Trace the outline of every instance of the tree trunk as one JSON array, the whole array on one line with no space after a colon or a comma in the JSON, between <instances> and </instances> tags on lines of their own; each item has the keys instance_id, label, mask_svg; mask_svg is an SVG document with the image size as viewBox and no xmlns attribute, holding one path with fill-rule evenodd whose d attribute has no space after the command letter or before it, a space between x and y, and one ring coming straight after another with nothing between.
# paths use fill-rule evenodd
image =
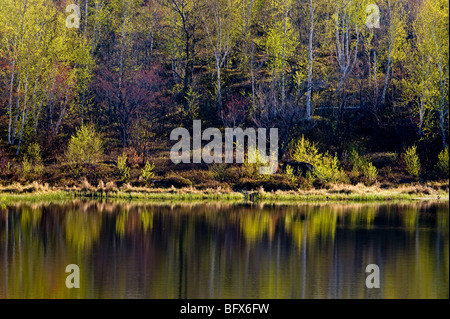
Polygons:
<instances>
[{"instance_id":1,"label":"tree trunk","mask_svg":"<svg viewBox=\"0 0 450 319\"><path fill-rule=\"evenodd\" d=\"M286 8L284 22L283 38L282 51L282 96L281 100L282 104L282 109L284 109L285 105L285 100L286 96L285 89L285 46L287 31L287 25L288 13L290 8Z\"/></svg>"},{"instance_id":2,"label":"tree trunk","mask_svg":"<svg viewBox=\"0 0 450 319\"><path fill-rule=\"evenodd\" d=\"M311 100L312 82L311 84L312 78L313 56L313 47L312 47L314 27L314 15L313 0L309 0L310 10L310 20L309 45L308 71L307 86L306 117L307 121L311 121Z\"/></svg>"},{"instance_id":3,"label":"tree trunk","mask_svg":"<svg viewBox=\"0 0 450 319\"><path fill-rule=\"evenodd\" d=\"M252 42L251 60L250 65L251 80L252 88L252 107L255 107L255 79L253 67L254 63L254 43Z\"/></svg>"},{"instance_id":4,"label":"tree trunk","mask_svg":"<svg viewBox=\"0 0 450 319\"><path fill-rule=\"evenodd\" d=\"M218 113L222 112L221 111L222 104L221 87L221 79L220 62L219 59L221 58L216 55L216 62L217 80L217 103Z\"/></svg>"}]
</instances>

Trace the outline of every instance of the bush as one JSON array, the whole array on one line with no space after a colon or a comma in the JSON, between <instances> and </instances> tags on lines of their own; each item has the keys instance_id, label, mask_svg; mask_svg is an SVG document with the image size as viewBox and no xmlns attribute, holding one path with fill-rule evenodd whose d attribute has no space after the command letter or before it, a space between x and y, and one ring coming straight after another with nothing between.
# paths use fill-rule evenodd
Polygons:
<instances>
[{"instance_id":1,"label":"bush","mask_svg":"<svg viewBox=\"0 0 450 319\"><path fill-rule=\"evenodd\" d=\"M336 155L332 156L325 152L321 157L318 163L316 163L314 173L316 177L322 181L331 183L342 182L348 182L348 177L340 166L339 160Z\"/></svg>"},{"instance_id":2,"label":"bush","mask_svg":"<svg viewBox=\"0 0 450 319\"><path fill-rule=\"evenodd\" d=\"M93 125L82 125L76 132L75 136L72 136L68 144L67 154L67 158L69 162L79 164L92 164L100 160L103 154L103 145L102 138L101 134L96 131Z\"/></svg>"},{"instance_id":3,"label":"bush","mask_svg":"<svg viewBox=\"0 0 450 319\"><path fill-rule=\"evenodd\" d=\"M308 140L302 135L299 141L295 144L292 158L296 161L309 163L314 166L315 170L313 174L316 178L323 182L331 183L340 182L349 182L348 177L342 168L336 155L332 156L327 153L323 154L319 153L316 145Z\"/></svg>"},{"instance_id":4,"label":"bush","mask_svg":"<svg viewBox=\"0 0 450 319\"><path fill-rule=\"evenodd\" d=\"M34 173L39 176L42 175L43 171L44 171L44 167L42 162L41 151L40 147L38 143L33 143L28 146L27 152L28 156L28 158L30 163L29 163Z\"/></svg>"},{"instance_id":5,"label":"bush","mask_svg":"<svg viewBox=\"0 0 450 319\"><path fill-rule=\"evenodd\" d=\"M358 177L362 172L363 163L363 159L355 149L352 149L349 156L349 163L352 170L353 175L356 177Z\"/></svg>"},{"instance_id":6,"label":"bush","mask_svg":"<svg viewBox=\"0 0 450 319\"><path fill-rule=\"evenodd\" d=\"M403 160L405 164L407 173L413 176L419 176L421 170L421 166L419 157L417 153L417 148L414 144L414 146L408 147L403 155Z\"/></svg>"},{"instance_id":7,"label":"bush","mask_svg":"<svg viewBox=\"0 0 450 319\"><path fill-rule=\"evenodd\" d=\"M311 142L303 136L295 143L294 150L292 158L296 161L301 162L305 162L310 164L314 166L318 165L321 161L322 156L319 152L315 144Z\"/></svg>"},{"instance_id":8,"label":"bush","mask_svg":"<svg viewBox=\"0 0 450 319\"><path fill-rule=\"evenodd\" d=\"M314 187L314 177L312 173L311 172L307 172L305 178L300 178L297 186L302 189L310 189Z\"/></svg>"},{"instance_id":9,"label":"bush","mask_svg":"<svg viewBox=\"0 0 450 319\"><path fill-rule=\"evenodd\" d=\"M214 163L210 165L208 169L211 173L214 179L220 181L228 181L229 179L229 175L227 171L228 165L225 163Z\"/></svg>"},{"instance_id":10,"label":"bush","mask_svg":"<svg viewBox=\"0 0 450 319\"><path fill-rule=\"evenodd\" d=\"M295 183L296 179L296 176L295 176L293 168L289 165L287 165L285 170L285 174L288 179L291 183Z\"/></svg>"},{"instance_id":11,"label":"bush","mask_svg":"<svg viewBox=\"0 0 450 319\"><path fill-rule=\"evenodd\" d=\"M371 162L367 162L362 168L363 175L367 184L372 184L376 181L378 173L376 167L375 168Z\"/></svg>"},{"instance_id":12,"label":"bush","mask_svg":"<svg viewBox=\"0 0 450 319\"><path fill-rule=\"evenodd\" d=\"M137 152L137 150L133 147L128 147L125 152L127 156L127 160L131 168L132 167L138 167L142 162L143 164L143 155Z\"/></svg>"},{"instance_id":13,"label":"bush","mask_svg":"<svg viewBox=\"0 0 450 319\"><path fill-rule=\"evenodd\" d=\"M154 163L150 164L147 160L145 166L142 170L141 173L143 179L146 180L151 179L149 178L154 178L155 175L153 171L155 167L155 165Z\"/></svg>"},{"instance_id":14,"label":"bush","mask_svg":"<svg viewBox=\"0 0 450 319\"><path fill-rule=\"evenodd\" d=\"M175 172L169 172L164 179L163 184L167 187L173 186L174 187L179 188L192 186L192 182L189 180L181 176L174 173Z\"/></svg>"},{"instance_id":15,"label":"bush","mask_svg":"<svg viewBox=\"0 0 450 319\"><path fill-rule=\"evenodd\" d=\"M35 162L42 162L41 153L40 145L37 143L33 143L28 146L27 153L30 159Z\"/></svg>"},{"instance_id":16,"label":"bush","mask_svg":"<svg viewBox=\"0 0 450 319\"><path fill-rule=\"evenodd\" d=\"M33 143L28 146L27 151L22 160L22 178L26 180L36 176L33 175L39 176L43 174L44 168L42 161L40 147L38 143Z\"/></svg>"},{"instance_id":17,"label":"bush","mask_svg":"<svg viewBox=\"0 0 450 319\"><path fill-rule=\"evenodd\" d=\"M124 152L123 154L118 156L117 165L118 168L121 176L123 180L124 180L130 177L130 169L127 165L127 156Z\"/></svg>"},{"instance_id":18,"label":"bush","mask_svg":"<svg viewBox=\"0 0 450 319\"><path fill-rule=\"evenodd\" d=\"M349 161L352 168L352 175L357 178L362 175L366 184L371 184L375 182L378 174L376 167L373 166L372 162L370 162L368 158L364 156L360 156L357 151L354 149L350 152Z\"/></svg>"},{"instance_id":19,"label":"bush","mask_svg":"<svg viewBox=\"0 0 450 319\"><path fill-rule=\"evenodd\" d=\"M258 149L253 147L249 147L245 156L244 162L242 166L241 173L241 177L253 178L257 178L261 177L260 170L261 162L260 162ZM250 163L249 159L251 158L256 158L255 163Z\"/></svg>"},{"instance_id":20,"label":"bush","mask_svg":"<svg viewBox=\"0 0 450 319\"><path fill-rule=\"evenodd\" d=\"M449 154L448 147L447 147L439 153L437 167L440 172L446 175L447 179L448 178L449 172Z\"/></svg>"},{"instance_id":21,"label":"bush","mask_svg":"<svg viewBox=\"0 0 450 319\"><path fill-rule=\"evenodd\" d=\"M38 176L41 176L43 174L44 170L44 164L43 166L42 162L36 162L34 165L33 169L34 173Z\"/></svg>"},{"instance_id":22,"label":"bush","mask_svg":"<svg viewBox=\"0 0 450 319\"><path fill-rule=\"evenodd\" d=\"M22 176L24 179L28 179L30 176L32 169L32 163L29 159L27 155L26 154L23 158L22 163Z\"/></svg>"}]
</instances>

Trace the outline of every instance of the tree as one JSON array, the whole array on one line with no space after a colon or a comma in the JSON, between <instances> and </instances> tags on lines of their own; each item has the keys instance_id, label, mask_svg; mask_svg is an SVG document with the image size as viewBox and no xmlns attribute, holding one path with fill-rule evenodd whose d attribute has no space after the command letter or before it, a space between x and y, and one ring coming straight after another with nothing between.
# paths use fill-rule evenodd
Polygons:
<instances>
[{"instance_id":1,"label":"tree","mask_svg":"<svg viewBox=\"0 0 450 319\"><path fill-rule=\"evenodd\" d=\"M9 95L8 104L8 144L17 146L16 155L20 153L24 132L33 128L36 136L39 121L43 114L44 109L47 113L45 117L48 121L45 128L55 136L67 113L67 109L75 96L78 70L77 66L81 60L85 60L85 65L91 64L90 60L86 58L86 48L75 31L67 31L65 27L65 16L46 0L9 0L2 4L0 15L0 29L5 36L3 44L6 53L5 58L10 62L8 88ZM32 113L33 119L28 118Z\"/></svg>"},{"instance_id":2,"label":"tree","mask_svg":"<svg viewBox=\"0 0 450 319\"><path fill-rule=\"evenodd\" d=\"M79 165L86 164L92 164L100 160L103 154L103 138L101 134L97 132L92 124L87 125L82 125L71 138L68 144L67 151L67 160L71 163L75 163Z\"/></svg>"},{"instance_id":3,"label":"tree","mask_svg":"<svg viewBox=\"0 0 450 319\"><path fill-rule=\"evenodd\" d=\"M448 117L449 103L448 105L449 50L448 1L436 0L428 0L423 3L419 12L414 28L416 35L416 42L417 50L413 53L416 58L412 60L409 66L411 75L408 83L410 88L409 93L416 101L416 107L418 107L419 123L419 136L422 135L423 130L432 131L434 126L437 126L441 136L443 148L447 146L446 132L448 125ZM433 121L425 121L425 116L437 119L437 123ZM435 118L432 113L437 115ZM427 127L423 128L426 123Z\"/></svg>"},{"instance_id":4,"label":"tree","mask_svg":"<svg viewBox=\"0 0 450 319\"><path fill-rule=\"evenodd\" d=\"M192 83L194 68L197 52L197 42L199 41L200 17L204 8L204 4L202 0L163 0L163 2L169 9L168 15L170 28L171 32L169 36L171 37L171 42L172 70L174 78L178 84L180 79L182 83L181 98L177 99L182 102L184 107L184 112L187 112L188 108L187 100L185 98L188 91ZM181 73L178 67L180 63L184 65Z\"/></svg>"},{"instance_id":5,"label":"tree","mask_svg":"<svg viewBox=\"0 0 450 319\"><path fill-rule=\"evenodd\" d=\"M310 25L309 30L308 53L308 67L307 86L306 109L306 120L309 121L311 120L311 98L312 84L313 62L313 56L314 52L313 47L313 39L314 31L315 17L315 13L317 6L317 0L308 0L309 14L309 23Z\"/></svg>"},{"instance_id":6,"label":"tree","mask_svg":"<svg viewBox=\"0 0 450 319\"><path fill-rule=\"evenodd\" d=\"M234 26L236 22L236 13L240 5L238 1L224 0L213 0L208 2L206 9L211 15L208 17L203 17L203 20L209 43L214 56L216 73L216 84L217 110L220 114L222 105L222 93L221 68L223 67L232 48L236 34Z\"/></svg>"}]
</instances>

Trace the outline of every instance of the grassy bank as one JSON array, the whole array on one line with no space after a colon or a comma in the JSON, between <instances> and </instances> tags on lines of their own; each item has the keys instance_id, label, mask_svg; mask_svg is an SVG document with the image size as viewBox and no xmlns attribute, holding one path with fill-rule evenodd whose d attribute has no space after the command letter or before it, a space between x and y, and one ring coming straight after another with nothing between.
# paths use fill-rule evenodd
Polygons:
<instances>
[{"instance_id":1,"label":"grassy bank","mask_svg":"<svg viewBox=\"0 0 450 319\"><path fill-rule=\"evenodd\" d=\"M300 189L287 191L265 191L261 186L258 190L246 191L234 191L228 188L205 189L201 190L192 187L178 188L158 188L134 187L127 184L119 188L108 188L103 186L95 187L86 184L75 187L50 187L35 182L27 185L14 184L0 188L0 199L2 203L20 201L50 201L69 200L77 198L119 200L148 201L154 202L191 201L228 201L232 202L253 201L276 202L299 202L322 201L359 201L414 200L438 200L449 201L448 183L436 183L405 185L389 188L383 188L378 185L367 186L360 184L355 185L337 184L328 188L304 190Z\"/></svg>"}]
</instances>

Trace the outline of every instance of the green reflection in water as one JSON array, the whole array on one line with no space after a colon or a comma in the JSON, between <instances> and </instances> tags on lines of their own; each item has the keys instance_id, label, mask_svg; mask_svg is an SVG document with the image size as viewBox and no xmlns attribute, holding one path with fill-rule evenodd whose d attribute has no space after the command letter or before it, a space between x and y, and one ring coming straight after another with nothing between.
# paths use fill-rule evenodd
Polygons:
<instances>
[{"instance_id":1,"label":"green reflection in water","mask_svg":"<svg viewBox=\"0 0 450 319\"><path fill-rule=\"evenodd\" d=\"M297 206L212 204L161 205L123 204L75 201L64 205L47 204L15 205L0 212L0 298L132 298L136 297L157 298L448 298L449 263L448 236L448 203L366 204L301 205ZM365 289L365 266L370 263L379 264L381 272L381 288L373 290ZM81 273L81 289L68 289L65 285L65 266L72 263L79 265Z\"/></svg>"}]
</instances>

